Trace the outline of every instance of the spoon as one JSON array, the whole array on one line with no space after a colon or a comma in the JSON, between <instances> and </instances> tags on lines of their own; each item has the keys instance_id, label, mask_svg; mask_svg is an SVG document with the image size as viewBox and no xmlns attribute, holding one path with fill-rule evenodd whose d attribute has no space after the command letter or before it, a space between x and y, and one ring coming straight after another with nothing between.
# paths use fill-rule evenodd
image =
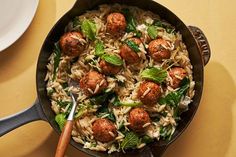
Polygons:
<instances>
[{"instance_id":1,"label":"spoon","mask_svg":"<svg viewBox=\"0 0 236 157\"><path fill-rule=\"evenodd\" d=\"M76 98L77 96L70 91L70 96L72 99L72 101L73 105L66 122L62 130L62 133L61 133L59 141L57 147L55 157L64 157L65 152L70 140L71 136L72 128L73 130L74 116L77 104L76 102ZM74 84L73 80L69 80L69 83L68 83L70 87L74 87L73 86L75 83Z\"/></svg>"}]
</instances>

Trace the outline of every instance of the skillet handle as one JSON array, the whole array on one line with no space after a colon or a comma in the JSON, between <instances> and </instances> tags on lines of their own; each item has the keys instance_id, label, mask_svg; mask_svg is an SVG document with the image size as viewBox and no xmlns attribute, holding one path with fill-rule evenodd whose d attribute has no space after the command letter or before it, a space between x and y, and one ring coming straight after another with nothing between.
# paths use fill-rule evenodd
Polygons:
<instances>
[{"instance_id":1,"label":"skillet handle","mask_svg":"<svg viewBox=\"0 0 236 157\"><path fill-rule=\"evenodd\" d=\"M208 41L206 37L202 31L202 30L195 26L188 26L189 29L193 35L197 43L202 56L203 62L205 66L209 61L211 56L211 52L210 47Z\"/></svg>"},{"instance_id":2,"label":"skillet handle","mask_svg":"<svg viewBox=\"0 0 236 157\"><path fill-rule=\"evenodd\" d=\"M0 119L0 137L16 128L17 128L27 123L38 120L46 120L46 118L44 114L38 101L37 99L34 104L29 108L14 115Z\"/></svg>"}]
</instances>

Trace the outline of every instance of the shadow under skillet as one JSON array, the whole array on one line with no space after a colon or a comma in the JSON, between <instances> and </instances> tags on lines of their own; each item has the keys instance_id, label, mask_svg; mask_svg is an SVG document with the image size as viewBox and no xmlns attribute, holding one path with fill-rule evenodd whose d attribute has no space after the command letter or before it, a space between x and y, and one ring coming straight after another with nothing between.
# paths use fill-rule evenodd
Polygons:
<instances>
[{"instance_id":1,"label":"shadow under skillet","mask_svg":"<svg viewBox=\"0 0 236 157\"><path fill-rule=\"evenodd\" d=\"M173 157L173 155L176 157L198 157L205 156L224 157L227 152L230 143L232 131L232 106L235 100L236 96L236 88L232 76L222 64L212 61L214 62L209 62L205 69L205 76L203 97L198 110L192 122L187 129L167 150L163 157Z\"/></svg>"},{"instance_id":2,"label":"shadow under skillet","mask_svg":"<svg viewBox=\"0 0 236 157\"><path fill-rule=\"evenodd\" d=\"M55 152L57 144L59 139L59 135L56 132L52 131L48 136L44 142L39 146L31 152L29 153L25 156L23 157L51 157L55 155ZM69 145L66 152L65 157L89 157L89 156L83 153L73 147L74 146Z\"/></svg>"},{"instance_id":3,"label":"shadow under skillet","mask_svg":"<svg viewBox=\"0 0 236 157\"><path fill-rule=\"evenodd\" d=\"M56 0L42 0L44 1L39 1L39 5L34 18L28 29L26 31L15 43L5 50L1 52L0 53L0 76L4 76L5 77L0 77L0 83L7 81L13 78L27 70L30 66L35 65L36 65L37 60L40 49L46 36L55 22L56 14ZM8 73L9 69L14 69L9 72Z\"/></svg>"}]
</instances>

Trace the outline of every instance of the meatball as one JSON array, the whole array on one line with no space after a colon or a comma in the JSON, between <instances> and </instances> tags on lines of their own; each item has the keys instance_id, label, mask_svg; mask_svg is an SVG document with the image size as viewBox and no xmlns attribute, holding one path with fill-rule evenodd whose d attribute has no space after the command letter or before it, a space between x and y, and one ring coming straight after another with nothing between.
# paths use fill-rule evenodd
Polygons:
<instances>
[{"instance_id":1,"label":"meatball","mask_svg":"<svg viewBox=\"0 0 236 157\"><path fill-rule=\"evenodd\" d=\"M126 27L126 21L124 15L120 13L112 13L108 15L107 18L107 22L106 27L108 31L108 32L116 34L118 33L118 34L124 31L125 31Z\"/></svg>"},{"instance_id":2,"label":"meatball","mask_svg":"<svg viewBox=\"0 0 236 157\"><path fill-rule=\"evenodd\" d=\"M101 68L103 73L107 75L112 75L110 74L114 75L118 73L121 69L121 67L120 66L116 66L109 63L104 60L101 60L99 63L99 64Z\"/></svg>"},{"instance_id":3,"label":"meatball","mask_svg":"<svg viewBox=\"0 0 236 157\"><path fill-rule=\"evenodd\" d=\"M61 37L59 42L62 52L66 55L74 57L78 56L83 52L86 47L85 43L83 42L81 41L83 41L83 37L80 32L70 32L66 33Z\"/></svg>"},{"instance_id":4,"label":"meatball","mask_svg":"<svg viewBox=\"0 0 236 157\"><path fill-rule=\"evenodd\" d=\"M151 105L156 103L161 94L161 89L159 85L155 83L151 82L147 82L148 81L141 83L141 84L138 90L138 94L137 94L142 103L146 105Z\"/></svg>"},{"instance_id":5,"label":"meatball","mask_svg":"<svg viewBox=\"0 0 236 157\"><path fill-rule=\"evenodd\" d=\"M183 79L184 78L188 75L187 74L186 70L182 69L184 68L178 67L173 67L175 68L171 68L169 71L169 75L172 79L171 83L170 81L170 86L173 88L177 88L179 87L181 82Z\"/></svg>"},{"instance_id":6,"label":"meatball","mask_svg":"<svg viewBox=\"0 0 236 157\"><path fill-rule=\"evenodd\" d=\"M129 126L133 131L138 132L144 132L145 130L144 124L145 126L145 124L150 123L150 118L148 113L142 108L134 108L136 109L132 109L129 114L129 118L128 120L130 124Z\"/></svg>"},{"instance_id":7,"label":"meatball","mask_svg":"<svg viewBox=\"0 0 236 157\"><path fill-rule=\"evenodd\" d=\"M169 46L166 40L162 39L156 39L154 40L149 43L148 50L150 55L155 61L160 62L164 59L169 59L170 57L170 51L167 49Z\"/></svg>"},{"instance_id":8,"label":"meatball","mask_svg":"<svg viewBox=\"0 0 236 157\"><path fill-rule=\"evenodd\" d=\"M120 54L123 59L129 64L131 64L139 62L140 58L137 53L126 44L125 44L121 47L120 52ZM127 39L133 41L135 44L140 45L142 43L140 39L138 38L129 38L131 39Z\"/></svg>"},{"instance_id":9,"label":"meatball","mask_svg":"<svg viewBox=\"0 0 236 157\"><path fill-rule=\"evenodd\" d=\"M110 120L106 119L103 119L102 118L95 120L95 121L92 126L93 136L94 136L96 140L103 142L109 142L113 140L114 140L117 135L116 127L115 126Z\"/></svg>"},{"instance_id":10,"label":"meatball","mask_svg":"<svg viewBox=\"0 0 236 157\"><path fill-rule=\"evenodd\" d=\"M95 71L91 71L89 72L82 78L81 78L79 83L80 87L85 93L85 94L89 96L97 94L101 92L107 87L107 82L102 74L99 73Z\"/></svg>"}]
</instances>

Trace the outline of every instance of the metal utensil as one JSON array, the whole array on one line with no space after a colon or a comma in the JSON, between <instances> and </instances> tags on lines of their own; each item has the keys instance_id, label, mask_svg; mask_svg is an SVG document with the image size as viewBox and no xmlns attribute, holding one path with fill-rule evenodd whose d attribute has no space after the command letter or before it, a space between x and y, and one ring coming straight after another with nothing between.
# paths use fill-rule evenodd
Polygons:
<instances>
[{"instance_id":1,"label":"metal utensil","mask_svg":"<svg viewBox=\"0 0 236 157\"><path fill-rule=\"evenodd\" d=\"M66 122L61 134L60 137L57 147L55 157L64 157L65 152L69 143L71 136L72 128L73 130L74 116L77 104L76 100L77 96L70 91L70 96L72 99L72 101L73 105ZM74 83L73 80L70 80L68 84L69 84L70 88L71 86L72 88Z\"/></svg>"}]
</instances>

